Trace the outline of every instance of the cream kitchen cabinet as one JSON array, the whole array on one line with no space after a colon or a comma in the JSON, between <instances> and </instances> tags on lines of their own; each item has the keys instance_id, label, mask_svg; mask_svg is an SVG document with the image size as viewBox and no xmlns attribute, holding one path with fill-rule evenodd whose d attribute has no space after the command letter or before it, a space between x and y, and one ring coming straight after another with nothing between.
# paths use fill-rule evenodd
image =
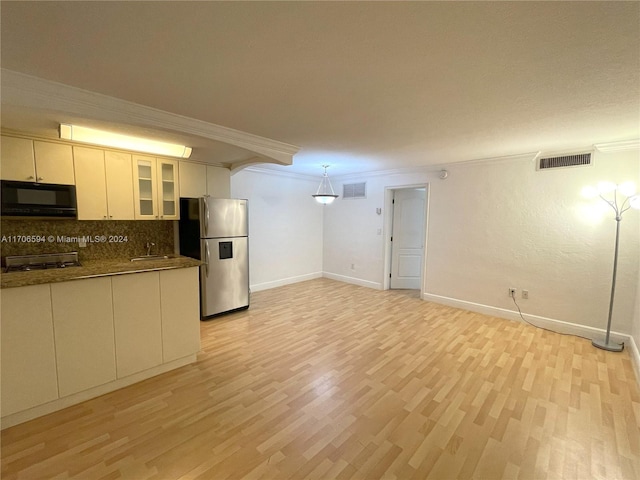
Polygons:
<instances>
[{"instance_id":1,"label":"cream kitchen cabinet","mask_svg":"<svg viewBox=\"0 0 640 480\"><path fill-rule=\"evenodd\" d=\"M190 162L180 161L179 164L180 190L180 197L196 198L204 196L207 194L207 165Z\"/></svg>"},{"instance_id":2,"label":"cream kitchen cabinet","mask_svg":"<svg viewBox=\"0 0 640 480\"><path fill-rule=\"evenodd\" d=\"M167 270L160 272L160 297L162 317L163 361L167 362L194 354L200 350L199 273L198 268L187 268L183 269Z\"/></svg>"},{"instance_id":3,"label":"cream kitchen cabinet","mask_svg":"<svg viewBox=\"0 0 640 480\"><path fill-rule=\"evenodd\" d=\"M111 285L111 278L106 277L50 284L55 338L59 393L63 397L107 383L116 379L113 312Z\"/></svg>"},{"instance_id":4,"label":"cream kitchen cabinet","mask_svg":"<svg viewBox=\"0 0 640 480\"><path fill-rule=\"evenodd\" d=\"M133 155L134 196L135 202L135 219L157 219L172 220L179 219L179 184L178 161L174 160L138 155Z\"/></svg>"},{"instance_id":5,"label":"cream kitchen cabinet","mask_svg":"<svg viewBox=\"0 0 640 480\"><path fill-rule=\"evenodd\" d=\"M32 140L14 137L2 136L1 139L0 171L2 180L35 181L35 160Z\"/></svg>"},{"instance_id":6,"label":"cream kitchen cabinet","mask_svg":"<svg viewBox=\"0 0 640 480\"><path fill-rule=\"evenodd\" d=\"M4 289L0 292L1 318L1 400L1 411L2 417L54 400L58 398L58 389L54 340L54 335L49 285L35 285L8 289Z\"/></svg>"},{"instance_id":7,"label":"cream kitchen cabinet","mask_svg":"<svg viewBox=\"0 0 640 480\"><path fill-rule=\"evenodd\" d=\"M75 184L72 147L68 145L6 136L2 136L1 155L0 154L2 179L11 180L57 184Z\"/></svg>"},{"instance_id":8,"label":"cream kitchen cabinet","mask_svg":"<svg viewBox=\"0 0 640 480\"><path fill-rule=\"evenodd\" d=\"M134 220L134 199L131 155L129 154L102 150L84 147L73 147L76 182L76 190L78 209L78 220Z\"/></svg>"},{"instance_id":9,"label":"cream kitchen cabinet","mask_svg":"<svg viewBox=\"0 0 640 480\"><path fill-rule=\"evenodd\" d=\"M199 285L197 268L159 271L112 277L116 353L118 378L198 353L200 346Z\"/></svg>"},{"instance_id":10,"label":"cream kitchen cabinet","mask_svg":"<svg viewBox=\"0 0 640 480\"><path fill-rule=\"evenodd\" d=\"M23 287L0 289L1 327L1 350L2 422L3 428L40 416L193 362L200 348L199 267L190 267L101 277Z\"/></svg>"},{"instance_id":11,"label":"cream kitchen cabinet","mask_svg":"<svg viewBox=\"0 0 640 480\"><path fill-rule=\"evenodd\" d=\"M107 191L107 202L109 217L110 219L131 220L135 219L134 210L134 198L133 179L131 173L132 160L130 154L109 151L105 151L105 171Z\"/></svg>"},{"instance_id":12,"label":"cream kitchen cabinet","mask_svg":"<svg viewBox=\"0 0 640 480\"><path fill-rule=\"evenodd\" d=\"M217 198L230 198L230 170L226 168L207 165L190 162L180 161L180 196L194 198L201 197L207 195Z\"/></svg>"},{"instance_id":13,"label":"cream kitchen cabinet","mask_svg":"<svg viewBox=\"0 0 640 480\"><path fill-rule=\"evenodd\" d=\"M117 377L121 378L159 365L163 363L161 314L160 303L160 272L148 272L138 274L114 276L112 280Z\"/></svg>"},{"instance_id":14,"label":"cream kitchen cabinet","mask_svg":"<svg viewBox=\"0 0 640 480\"><path fill-rule=\"evenodd\" d=\"M230 198L230 170L226 168L211 166L207 166L207 194L212 197L217 198Z\"/></svg>"}]
</instances>

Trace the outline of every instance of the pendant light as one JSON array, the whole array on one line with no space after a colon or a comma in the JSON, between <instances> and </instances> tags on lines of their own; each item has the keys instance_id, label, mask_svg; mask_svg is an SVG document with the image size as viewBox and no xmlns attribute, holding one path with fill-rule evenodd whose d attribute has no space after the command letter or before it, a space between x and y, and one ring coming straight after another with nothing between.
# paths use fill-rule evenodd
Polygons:
<instances>
[{"instance_id":1,"label":"pendant light","mask_svg":"<svg viewBox=\"0 0 640 480\"><path fill-rule=\"evenodd\" d=\"M316 194L312 195L318 203L325 205L330 204L338 197L335 193L332 187L327 174L327 169L330 165L322 165L324 172L322 180Z\"/></svg>"}]
</instances>

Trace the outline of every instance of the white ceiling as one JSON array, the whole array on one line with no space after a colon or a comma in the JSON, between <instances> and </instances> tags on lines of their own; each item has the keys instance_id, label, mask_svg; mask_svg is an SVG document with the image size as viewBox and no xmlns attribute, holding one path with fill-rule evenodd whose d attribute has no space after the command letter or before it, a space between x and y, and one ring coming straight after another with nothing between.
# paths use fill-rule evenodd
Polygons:
<instances>
[{"instance_id":1,"label":"white ceiling","mask_svg":"<svg viewBox=\"0 0 640 480\"><path fill-rule=\"evenodd\" d=\"M640 2L329 2L1 2L1 60L3 68L301 147L292 167L272 167L320 176L322 163L331 164L330 175L421 166L542 151L557 152L640 137ZM47 130L54 136L56 122L67 120L64 113L3 105L2 127L16 129ZM239 150L205 139L165 130L156 134L172 140L182 138L194 145L194 158L217 162L239 155Z\"/></svg>"}]
</instances>

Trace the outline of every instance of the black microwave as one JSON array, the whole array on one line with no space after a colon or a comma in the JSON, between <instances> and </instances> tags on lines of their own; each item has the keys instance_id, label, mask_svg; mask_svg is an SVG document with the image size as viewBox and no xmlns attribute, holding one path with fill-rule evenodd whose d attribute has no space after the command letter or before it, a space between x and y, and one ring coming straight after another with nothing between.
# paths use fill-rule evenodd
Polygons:
<instances>
[{"instance_id":1,"label":"black microwave","mask_svg":"<svg viewBox=\"0 0 640 480\"><path fill-rule=\"evenodd\" d=\"M0 200L1 204L0 215L4 217L23 217L60 218L73 219L77 218L76 190L74 185L66 185L1 180L1 195Z\"/></svg>"}]
</instances>

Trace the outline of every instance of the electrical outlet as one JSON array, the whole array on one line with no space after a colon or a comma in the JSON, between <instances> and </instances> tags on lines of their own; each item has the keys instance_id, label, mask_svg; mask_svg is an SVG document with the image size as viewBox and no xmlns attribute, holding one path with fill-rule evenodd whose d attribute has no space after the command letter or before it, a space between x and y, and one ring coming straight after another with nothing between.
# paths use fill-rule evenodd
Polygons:
<instances>
[{"instance_id":1,"label":"electrical outlet","mask_svg":"<svg viewBox=\"0 0 640 480\"><path fill-rule=\"evenodd\" d=\"M528 290L523 290L521 294L522 298L523 299L527 299L529 298L529 294Z\"/></svg>"},{"instance_id":2,"label":"electrical outlet","mask_svg":"<svg viewBox=\"0 0 640 480\"><path fill-rule=\"evenodd\" d=\"M515 288L509 288L508 294L510 298L515 298L516 293L517 289Z\"/></svg>"}]
</instances>

